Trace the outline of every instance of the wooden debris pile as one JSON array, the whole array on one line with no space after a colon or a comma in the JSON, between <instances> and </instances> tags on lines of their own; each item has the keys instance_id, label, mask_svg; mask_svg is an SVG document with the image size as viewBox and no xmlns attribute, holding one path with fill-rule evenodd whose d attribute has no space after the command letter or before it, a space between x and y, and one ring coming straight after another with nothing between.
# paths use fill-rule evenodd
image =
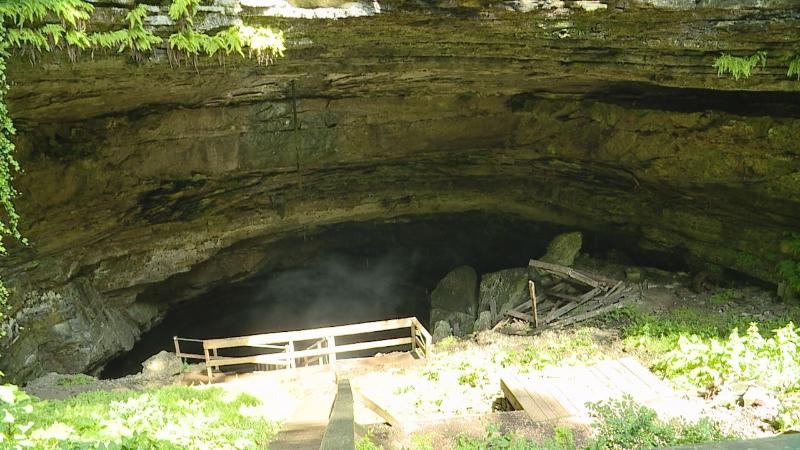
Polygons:
<instances>
[{"instance_id":1,"label":"wooden debris pile","mask_svg":"<svg viewBox=\"0 0 800 450\"><path fill-rule=\"evenodd\" d=\"M622 282L571 268L538 260L530 260L529 266L536 269L545 276L541 286L535 286L533 281L529 281L529 300L505 312L492 329L498 330L516 320L528 321L537 331L568 326L593 318L629 304L639 292L638 286L627 286Z\"/></svg>"}]
</instances>

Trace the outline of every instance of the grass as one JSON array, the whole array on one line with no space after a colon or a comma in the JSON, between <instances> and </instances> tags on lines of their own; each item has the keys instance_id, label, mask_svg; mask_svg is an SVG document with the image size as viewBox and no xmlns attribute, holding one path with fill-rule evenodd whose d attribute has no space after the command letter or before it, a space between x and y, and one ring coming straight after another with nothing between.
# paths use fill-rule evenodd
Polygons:
<instances>
[{"instance_id":1,"label":"grass","mask_svg":"<svg viewBox=\"0 0 800 450\"><path fill-rule=\"evenodd\" d=\"M517 366L521 373L539 370L549 366L568 365L591 362L603 354L601 347L596 343L587 329L579 329L572 333L564 332L550 334L547 339L540 339L535 343L527 346L524 350L507 352L500 361L501 367Z\"/></svg>"},{"instance_id":2,"label":"grass","mask_svg":"<svg viewBox=\"0 0 800 450\"><path fill-rule=\"evenodd\" d=\"M59 379L56 384L59 386L64 386L87 385L97 380L95 378L88 375L82 374L76 374L74 375L70 375Z\"/></svg>"},{"instance_id":3,"label":"grass","mask_svg":"<svg viewBox=\"0 0 800 450\"><path fill-rule=\"evenodd\" d=\"M177 386L144 391L87 392L62 401L41 401L17 391L14 403L8 402L7 394L0 405L13 417L12 423L6 422L3 435L7 441L29 443L29 447L46 449L77 448L94 448L226 449L265 448L277 432L277 425L263 419L257 412L259 401L253 397L245 395L231 397L219 388L201 389Z\"/></svg>"}]
</instances>

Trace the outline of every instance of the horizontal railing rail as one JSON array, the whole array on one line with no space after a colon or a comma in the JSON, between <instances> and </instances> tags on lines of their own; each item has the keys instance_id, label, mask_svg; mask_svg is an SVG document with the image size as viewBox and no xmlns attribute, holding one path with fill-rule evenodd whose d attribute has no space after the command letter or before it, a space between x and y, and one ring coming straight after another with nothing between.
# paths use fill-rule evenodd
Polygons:
<instances>
[{"instance_id":1,"label":"horizontal railing rail","mask_svg":"<svg viewBox=\"0 0 800 450\"><path fill-rule=\"evenodd\" d=\"M271 333L237 337L202 340L174 337L176 355L182 358L205 360L209 383L212 379L213 370L226 366L252 364L270 367L294 368L299 360L302 365L319 364L335 365L337 355L375 349L396 347L410 345L412 351L427 359L431 353L432 338L430 334L415 317L363 323L303 330ZM336 338L403 329L407 328L411 331L406 337L366 340L344 344L336 344ZM245 356L223 356L219 354L220 349L247 348L268 349L277 351ZM180 343L202 343L203 354L182 352ZM295 344L309 341L315 341L301 350L296 350Z\"/></svg>"}]
</instances>

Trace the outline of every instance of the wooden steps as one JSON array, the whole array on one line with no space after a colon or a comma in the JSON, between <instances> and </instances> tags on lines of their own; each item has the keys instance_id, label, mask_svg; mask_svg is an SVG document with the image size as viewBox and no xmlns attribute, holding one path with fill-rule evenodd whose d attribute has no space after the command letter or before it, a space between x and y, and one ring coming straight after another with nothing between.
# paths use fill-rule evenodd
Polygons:
<instances>
[{"instance_id":1,"label":"wooden steps","mask_svg":"<svg viewBox=\"0 0 800 450\"><path fill-rule=\"evenodd\" d=\"M548 422L566 420L573 422L585 423L589 422L587 403L619 398L628 395L636 402L643 405L674 404L683 402L668 384L657 377L631 357L615 360L603 361L591 366L582 366L551 369L528 375L507 374L501 377L501 388L507 398L516 409L525 410L535 422Z\"/></svg>"}]
</instances>

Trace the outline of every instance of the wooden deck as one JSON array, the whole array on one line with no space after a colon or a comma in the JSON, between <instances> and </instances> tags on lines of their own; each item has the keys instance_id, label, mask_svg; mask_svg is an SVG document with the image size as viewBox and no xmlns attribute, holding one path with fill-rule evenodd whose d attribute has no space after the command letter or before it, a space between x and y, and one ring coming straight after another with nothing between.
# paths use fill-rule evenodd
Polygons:
<instances>
[{"instance_id":1,"label":"wooden deck","mask_svg":"<svg viewBox=\"0 0 800 450\"><path fill-rule=\"evenodd\" d=\"M594 365L552 369L528 375L507 374L501 377L501 387L506 397L517 410L525 410L534 421L541 422L566 421L584 423L589 422L587 403L619 398L629 394L637 403L652 406L681 402L677 395L667 383L662 381L632 358L624 358L617 360L604 361Z\"/></svg>"}]
</instances>

